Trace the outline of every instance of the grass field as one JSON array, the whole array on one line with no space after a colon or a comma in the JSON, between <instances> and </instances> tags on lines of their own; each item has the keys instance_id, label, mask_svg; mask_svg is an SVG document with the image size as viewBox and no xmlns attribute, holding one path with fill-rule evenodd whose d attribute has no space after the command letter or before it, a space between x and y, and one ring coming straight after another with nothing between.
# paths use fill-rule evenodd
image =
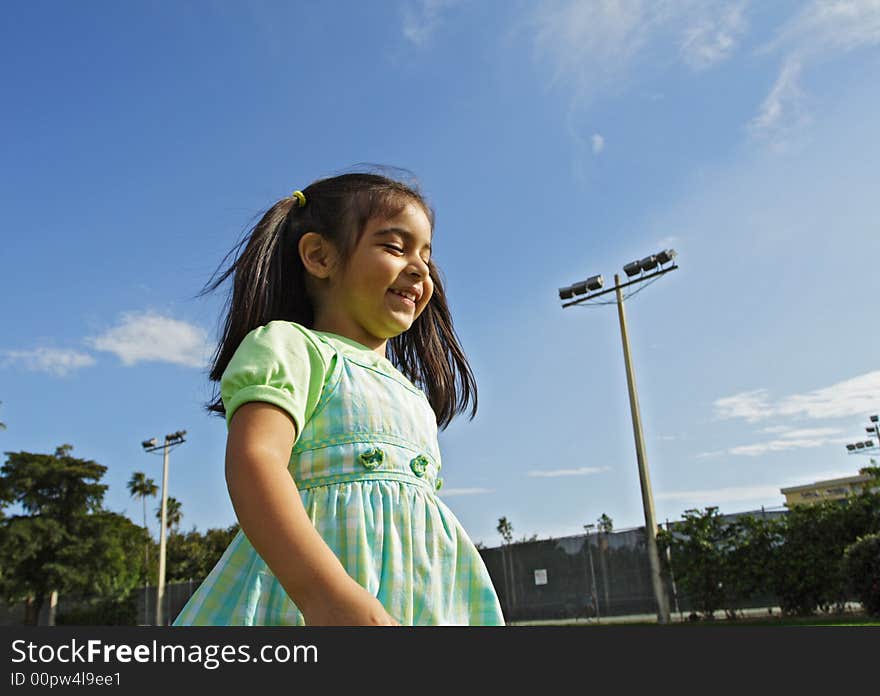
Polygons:
<instances>
[{"instance_id":1,"label":"grass field","mask_svg":"<svg viewBox=\"0 0 880 696\"><path fill-rule=\"evenodd\" d=\"M819 614L811 616L782 616L778 609L771 614L765 609L748 611L745 615L732 620L727 618L722 612L717 612L715 620L688 621L686 615L682 617L676 614L672 618L670 626L880 626L880 617L870 616L861 611L848 611L838 614ZM553 626L572 625L596 627L607 626L631 625L635 626L658 625L655 616L649 615L609 617L597 621L593 619L587 620L581 619L575 620L520 622L514 622L508 625L523 626Z\"/></svg>"}]
</instances>

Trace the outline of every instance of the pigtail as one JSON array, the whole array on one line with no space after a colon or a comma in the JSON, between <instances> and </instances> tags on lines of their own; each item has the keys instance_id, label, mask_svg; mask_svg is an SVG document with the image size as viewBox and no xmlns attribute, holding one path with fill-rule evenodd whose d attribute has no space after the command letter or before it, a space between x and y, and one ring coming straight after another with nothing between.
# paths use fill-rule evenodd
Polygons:
<instances>
[{"instance_id":1,"label":"pigtail","mask_svg":"<svg viewBox=\"0 0 880 696\"><path fill-rule=\"evenodd\" d=\"M233 284L224 308L225 319L220 333L221 339L213 355L209 378L217 384L240 343L249 332L272 321L281 319L297 322L307 326L312 322L312 309L303 286L303 269L295 244L290 244L291 230L299 211L299 201L292 196L276 202L226 256L199 295L204 295L215 290L229 277L233 276ZM226 413L217 388L206 406L207 410L219 414ZM225 270L219 271L231 257L236 258Z\"/></svg>"},{"instance_id":2,"label":"pigtail","mask_svg":"<svg viewBox=\"0 0 880 696\"><path fill-rule=\"evenodd\" d=\"M389 340L393 363L413 382L423 389L434 411L439 429L445 429L455 416L467 409L468 403L472 403L470 417L471 421L475 416L478 402L476 381L456 335L439 270L431 259L429 264L430 273L434 286L433 294L428 304L409 330Z\"/></svg>"}]
</instances>

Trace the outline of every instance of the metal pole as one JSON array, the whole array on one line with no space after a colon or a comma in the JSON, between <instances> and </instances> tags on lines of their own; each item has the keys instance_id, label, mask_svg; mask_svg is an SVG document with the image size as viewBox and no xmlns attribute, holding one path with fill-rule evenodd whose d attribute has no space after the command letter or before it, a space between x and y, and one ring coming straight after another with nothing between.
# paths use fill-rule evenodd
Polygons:
<instances>
[{"instance_id":1,"label":"metal pole","mask_svg":"<svg viewBox=\"0 0 880 696\"><path fill-rule=\"evenodd\" d=\"M630 403L646 527L646 537L652 583L657 604L658 623L663 624L670 623L668 600L660 573L659 555L656 540L656 527L652 492L648 470L634 373L631 358L623 299L619 274L615 274L614 278Z\"/></svg>"},{"instance_id":2,"label":"metal pole","mask_svg":"<svg viewBox=\"0 0 880 696\"><path fill-rule=\"evenodd\" d=\"M146 500L146 496L142 495L144 518L144 526L146 539L145 548L145 566L144 589L144 625L148 625L149 608L148 607L149 573L149 544L151 540L147 524Z\"/></svg>"},{"instance_id":3,"label":"metal pole","mask_svg":"<svg viewBox=\"0 0 880 696\"><path fill-rule=\"evenodd\" d=\"M587 541L587 547L589 559L592 586L591 589L596 615L597 624L600 620L600 613L594 568L592 555L590 545L589 535Z\"/></svg>"},{"instance_id":4,"label":"metal pole","mask_svg":"<svg viewBox=\"0 0 880 696\"><path fill-rule=\"evenodd\" d=\"M165 586L166 552L167 497L168 485L168 452L169 444L167 438L163 450L163 473L161 509L159 574L157 591L156 612L156 626L165 626L163 618L163 601Z\"/></svg>"},{"instance_id":5,"label":"metal pole","mask_svg":"<svg viewBox=\"0 0 880 696\"><path fill-rule=\"evenodd\" d=\"M675 610L679 615L679 619L682 620L682 615L679 603L679 600L672 562L671 547L671 530L669 521L667 517L666 522L666 530L670 537L670 542L666 549L667 555L667 560L669 567L670 573L671 587L673 595Z\"/></svg>"}]
</instances>

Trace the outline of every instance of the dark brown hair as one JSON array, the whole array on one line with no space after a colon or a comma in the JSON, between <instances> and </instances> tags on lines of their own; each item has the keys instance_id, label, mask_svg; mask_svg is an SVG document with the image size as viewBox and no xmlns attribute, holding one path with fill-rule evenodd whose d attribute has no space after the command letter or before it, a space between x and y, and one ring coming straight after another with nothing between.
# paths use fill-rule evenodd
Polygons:
<instances>
[{"instance_id":1,"label":"dark brown hair","mask_svg":"<svg viewBox=\"0 0 880 696\"><path fill-rule=\"evenodd\" d=\"M414 180L407 183L373 172L355 172L318 180L303 189L307 204L301 208L294 197L287 197L273 204L227 255L198 296L204 295L217 289L228 277L233 276L232 288L227 299L220 342L214 354L209 375L211 381L218 383L241 341L249 332L274 320L288 320L312 328L314 319L313 307L306 290L306 273L298 251L299 240L305 232L317 232L332 242L339 251L342 265L347 264L368 222L377 217L389 218L398 215L410 201L422 207L427 216L433 233L435 215ZM455 333L439 271L432 258L428 264L434 289L427 306L407 331L388 339L392 363L409 379L424 391L435 413L438 426L443 429L472 402L470 418L475 416L477 408L476 382ZM206 409L223 416L225 410L217 387ZM223 266L233 255L235 260L222 271Z\"/></svg>"}]
</instances>

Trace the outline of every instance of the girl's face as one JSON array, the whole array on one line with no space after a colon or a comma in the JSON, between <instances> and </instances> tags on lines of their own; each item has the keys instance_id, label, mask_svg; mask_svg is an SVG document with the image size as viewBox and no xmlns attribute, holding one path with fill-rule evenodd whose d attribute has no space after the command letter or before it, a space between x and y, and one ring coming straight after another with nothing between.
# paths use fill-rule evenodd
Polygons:
<instances>
[{"instance_id":1,"label":"girl's face","mask_svg":"<svg viewBox=\"0 0 880 696\"><path fill-rule=\"evenodd\" d=\"M425 213L418 204L408 203L401 213L391 218L377 218L369 221L344 271L338 272L332 279L320 323L337 327L326 330L346 336L369 347L384 356L386 339L407 331L427 305L433 293L433 285L427 264L431 253L431 226Z\"/></svg>"}]
</instances>

